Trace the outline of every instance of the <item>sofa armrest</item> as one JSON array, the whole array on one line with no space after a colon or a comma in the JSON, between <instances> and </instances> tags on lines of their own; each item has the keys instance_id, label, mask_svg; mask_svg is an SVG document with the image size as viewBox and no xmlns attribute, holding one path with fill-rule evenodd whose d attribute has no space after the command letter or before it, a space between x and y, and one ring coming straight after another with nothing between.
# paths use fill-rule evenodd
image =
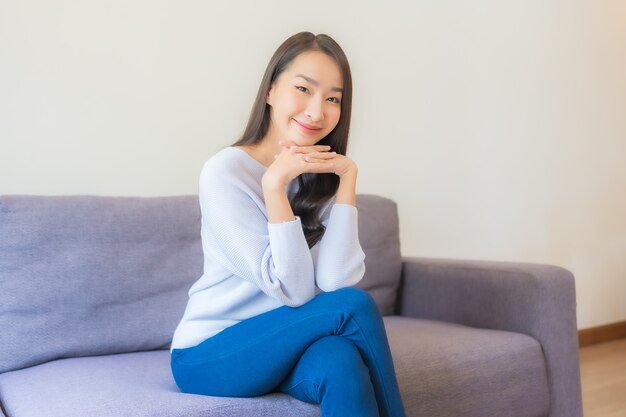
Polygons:
<instances>
[{"instance_id":1,"label":"sofa armrest","mask_svg":"<svg viewBox=\"0 0 626 417\"><path fill-rule=\"evenodd\" d=\"M403 258L403 268L398 310L399 315L457 323L474 327L511 331L526 334L536 339L541 345L545 356L551 402L549 417L581 417L582 411L576 315L575 283L572 273L560 267L539 264L420 258Z\"/></svg>"}]
</instances>

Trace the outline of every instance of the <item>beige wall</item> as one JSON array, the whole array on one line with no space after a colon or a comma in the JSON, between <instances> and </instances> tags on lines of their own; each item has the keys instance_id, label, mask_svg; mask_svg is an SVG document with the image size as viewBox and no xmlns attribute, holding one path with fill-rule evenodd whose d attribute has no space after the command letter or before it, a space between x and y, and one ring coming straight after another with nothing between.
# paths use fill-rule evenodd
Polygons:
<instances>
[{"instance_id":1,"label":"beige wall","mask_svg":"<svg viewBox=\"0 0 626 417\"><path fill-rule=\"evenodd\" d=\"M399 202L403 251L405 255L540 262L561 265L573 271L577 278L579 329L626 319L626 1L476 1L398 2L402 7L377 3L321 1L225 2L145 0L123 1L8 0L0 2L0 193L132 195L148 196L196 193L199 170L206 158L240 134L268 58L282 40L299 30L330 33L340 42L351 60L355 85L351 154L360 166L359 192L383 194Z\"/></svg>"}]
</instances>

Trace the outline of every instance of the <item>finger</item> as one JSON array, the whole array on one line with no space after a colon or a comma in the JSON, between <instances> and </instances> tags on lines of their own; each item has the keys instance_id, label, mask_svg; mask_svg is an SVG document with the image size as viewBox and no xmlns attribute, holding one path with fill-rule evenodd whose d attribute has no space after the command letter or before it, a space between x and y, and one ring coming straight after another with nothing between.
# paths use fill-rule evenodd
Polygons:
<instances>
[{"instance_id":1,"label":"finger","mask_svg":"<svg viewBox=\"0 0 626 417\"><path fill-rule=\"evenodd\" d=\"M312 147L320 151L329 151L331 148L331 146L327 145L315 145Z\"/></svg>"},{"instance_id":2,"label":"finger","mask_svg":"<svg viewBox=\"0 0 626 417\"><path fill-rule=\"evenodd\" d=\"M310 153L305 156L306 161L307 160L318 160L316 159L325 160L334 159L336 156L336 152L316 152L314 153Z\"/></svg>"},{"instance_id":3,"label":"finger","mask_svg":"<svg viewBox=\"0 0 626 417\"><path fill-rule=\"evenodd\" d=\"M305 158L304 162L308 164L315 163L327 163L331 161L322 159L315 158Z\"/></svg>"},{"instance_id":4,"label":"finger","mask_svg":"<svg viewBox=\"0 0 626 417\"><path fill-rule=\"evenodd\" d=\"M306 166L306 172L317 173L330 173L334 172L335 166L334 168L334 164L327 162L320 162L318 163L308 163Z\"/></svg>"},{"instance_id":5,"label":"finger","mask_svg":"<svg viewBox=\"0 0 626 417\"><path fill-rule=\"evenodd\" d=\"M327 145L314 145L310 146L294 146L289 149L293 151L296 153L305 153L322 152L326 152L330 151L331 147Z\"/></svg>"}]
</instances>

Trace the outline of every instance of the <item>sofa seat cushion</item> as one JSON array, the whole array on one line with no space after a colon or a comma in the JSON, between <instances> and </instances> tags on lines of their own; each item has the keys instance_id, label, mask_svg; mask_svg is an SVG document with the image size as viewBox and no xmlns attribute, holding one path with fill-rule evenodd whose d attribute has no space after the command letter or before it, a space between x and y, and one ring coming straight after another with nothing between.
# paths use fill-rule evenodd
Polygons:
<instances>
[{"instance_id":1,"label":"sofa seat cushion","mask_svg":"<svg viewBox=\"0 0 626 417\"><path fill-rule=\"evenodd\" d=\"M549 402L546 366L541 346L534 338L519 333L474 328L456 324L396 316L390 316L384 318L398 380L407 413L411 416L448 417L460 416L475 417L505 416L510 417L548 416Z\"/></svg>"},{"instance_id":2,"label":"sofa seat cushion","mask_svg":"<svg viewBox=\"0 0 626 417\"><path fill-rule=\"evenodd\" d=\"M115 416L150 417L189 417L258 416L262 417L279 416L319 417L319 407L296 400L285 394L277 393L258 398L223 398L179 393L170 372L168 350L158 350L101 356L61 359L21 370L0 374L0 399L10 417L29 417L36 416L59 417L110 417Z\"/></svg>"},{"instance_id":3,"label":"sofa seat cushion","mask_svg":"<svg viewBox=\"0 0 626 417\"><path fill-rule=\"evenodd\" d=\"M502 331L479 329L448 323L394 316L384 318L407 416L483 417L496 416L519 417L544 417L548 414L547 379L541 346L535 339L521 334ZM169 365L169 351L157 351L63 359L0 375L0 399L11 417L45 416L49 417L152 416L276 416L320 417L319 407L301 402L286 395L278 393L252 399L210 397L179 393L171 375Z\"/></svg>"}]
</instances>

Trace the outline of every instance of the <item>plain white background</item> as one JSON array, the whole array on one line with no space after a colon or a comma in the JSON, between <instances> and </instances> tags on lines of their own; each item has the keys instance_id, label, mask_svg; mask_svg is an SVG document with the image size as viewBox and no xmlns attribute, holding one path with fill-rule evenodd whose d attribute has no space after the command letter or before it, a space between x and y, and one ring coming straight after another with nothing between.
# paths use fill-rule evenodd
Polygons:
<instances>
[{"instance_id":1,"label":"plain white background","mask_svg":"<svg viewBox=\"0 0 626 417\"><path fill-rule=\"evenodd\" d=\"M0 194L78 194L136 196L196 194L201 165L217 150L232 143L243 130L265 66L277 46L290 35L303 30L330 34L342 45L352 65L354 84L353 120L349 153L361 168L357 191L394 198L400 209L402 254L414 256L535 262L561 265L576 274L579 329L626 320L626 1L417 1L413 2L315 1L240 1L108 0L0 0Z\"/></svg>"}]
</instances>

